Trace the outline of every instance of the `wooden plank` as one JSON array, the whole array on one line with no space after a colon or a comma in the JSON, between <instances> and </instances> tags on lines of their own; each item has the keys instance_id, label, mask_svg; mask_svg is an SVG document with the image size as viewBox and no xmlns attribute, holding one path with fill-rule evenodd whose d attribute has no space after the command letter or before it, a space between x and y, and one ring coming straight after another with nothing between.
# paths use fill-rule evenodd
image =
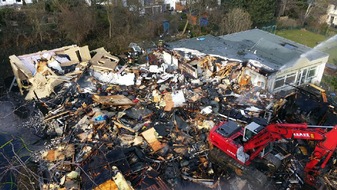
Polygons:
<instances>
[{"instance_id":1,"label":"wooden plank","mask_svg":"<svg viewBox=\"0 0 337 190\"><path fill-rule=\"evenodd\" d=\"M78 55L77 57L76 51L79 51L80 50L79 47L75 47L71 48L67 50L64 51L64 53L68 55L70 57L71 61L74 61L79 62Z\"/></svg>"},{"instance_id":2,"label":"wooden plank","mask_svg":"<svg viewBox=\"0 0 337 190\"><path fill-rule=\"evenodd\" d=\"M65 111L63 112L62 112L58 114L54 115L44 119L44 122L47 122L51 120L62 116L69 113L69 111Z\"/></svg>"},{"instance_id":3,"label":"wooden plank","mask_svg":"<svg viewBox=\"0 0 337 190\"><path fill-rule=\"evenodd\" d=\"M185 73L186 73L194 78L197 78L198 77L197 68L195 68L191 65L187 63L179 63L178 67L180 71L181 71Z\"/></svg>"},{"instance_id":4,"label":"wooden plank","mask_svg":"<svg viewBox=\"0 0 337 190\"><path fill-rule=\"evenodd\" d=\"M110 55L108 52L102 51L98 51L94 57L90 60L90 62L94 68L96 67L100 69L104 69L113 70L115 69L119 61L119 58L115 56Z\"/></svg>"},{"instance_id":5,"label":"wooden plank","mask_svg":"<svg viewBox=\"0 0 337 190\"><path fill-rule=\"evenodd\" d=\"M105 96L93 95L92 99L96 102L104 105L117 106L134 105L135 103L130 100L130 99L123 95L115 95Z\"/></svg>"},{"instance_id":6,"label":"wooden plank","mask_svg":"<svg viewBox=\"0 0 337 190\"><path fill-rule=\"evenodd\" d=\"M90 52L88 46L88 45L84 46L79 48L80 54L82 61L83 62L89 61L91 58Z\"/></svg>"},{"instance_id":7,"label":"wooden plank","mask_svg":"<svg viewBox=\"0 0 337 190\"><path fill-rule=\"evenodd\" d=\"M110 179L106 181L98 186L93 189L95 190L118 190L118 188L116 184L113 180Z\"/></svg>"},{"instance_id":8,"label":"wooden plank","mask_svg":"<svg viewBox=\"0 0 337 190\"><path fill-rule=\"evenodd\" d=\"M156 136L156 132L154 128L153 127L149 129L141 133L141 134L147 142L151 147L153 151L157 151L163 148L165 145L158 141L157 137Z\"/></svg>"},{"instance_id":9,"label":"wooden plank","mask_svg":"<svg viewBox=\"0 0 337 190\"><path fill-rule=\"evenodd\" d=\"M113 121L115 125L119 128L122 128L130 131L131 132L135 133L135 130L134 130L129 127L127 127L120 123L116 121Z\"/></svg>"},{"instance_id":10,"label":"wooden plank","mask_svg":"<svg viewBox=\"0 0 337 190\"><path fill-rule=\"evenodd\" d=\"M18 69L15 64L11 62L11 65L13 73L16 79L16 81L20 91L20 94L23 95L23 88L20 77L19 76Z\"/></svg>"},{"instance_id":11,"label":"wooden plank","mask_svg":"<svg viewBox=\"0 0 337 190\"><path fill-rule=\"evenodd\" d=\"M31 72L23 63L17 56L13 55L12 54L9 58L11 63L12 64L16 65L17 69L21 70L28 78L32 77L32 73Z\"/></svg>"}]
</instances>

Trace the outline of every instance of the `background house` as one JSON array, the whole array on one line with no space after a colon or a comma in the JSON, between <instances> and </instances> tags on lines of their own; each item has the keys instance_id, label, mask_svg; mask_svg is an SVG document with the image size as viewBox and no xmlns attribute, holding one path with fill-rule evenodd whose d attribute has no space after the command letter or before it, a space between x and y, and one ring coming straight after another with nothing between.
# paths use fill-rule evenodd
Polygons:
<instances>
[{"instance_id":1,"label":"background house","mask_svg":"<svg viewBox=\"0 0 337 190\"><path fill-rule=\"evenodd\" d=\"M158 14L170 9L170 4L165 2L164 0L108 0L110 1L96 2L98 4L105 5L109 4L114 6L121 5L124 7L126 7L131 11L139 11L140 15L148 14L149 15L153 15ZM87 4L91 6L93 1L91 0L85 0Z\"/></svg>"},{"instance_id":2,"label":"background house","mask_svg":"<svg viewBox=\"0 0 337 190\"><path fill-rule=\"evenodd\" d=\"M164 2L164 0L143 0L142 3L143 7L144 5L144 10L145 14L147 14L152 15L161 13L169 9L170 8L169 5Z\"/></svg>"},{"instance_id":3,"label":"background house","mask_svg":"<svg viewBox=\"0 0 337 190\"><path fill-rule=\"evenodd\" d=\"M21 5L23 4L23 0L0 0L0 6L13 5ZM25 0L26 3L32 3L32 0Z\"/></svg>"},{"instance_id":4,"label":"background house","mask_svg":"<svg viewBox=\"0 0 337 190\"><path fill-rule=\"evenodd\" d=\"M325 66L328 60L329 55L320 51L308 47L264 31L257 29L253 29L245 31L216 37L209 35L202 37L182 40L175 42L169 43L170 49L182 50L190 53L196 50L202 53L224 58L241 60L243 62L251 62L257 68L263 71L266 79L255 73L250 73L253 80L259 80L263 87L272 92L291 89L292 87L286 84L299 85L306 83L320 83L323 75Z\"/></svg>"},{"instance_id":5,"label":"background house","mask_svg":"<svg viewBox=\"0 0 337 190\"><path fill-rule=\"evenodd\" d=\"M328 6L327 13L327 18L326 23L332 26L333 26L337 25L337 6L333 4L331 4Z\"/></svg>"},{"instance_id":6,"label":"background house","mask_svg":"<svg viewBox=\"0 0 337 190\"><path fill-rule=\"evenodd\" d=\"M177 2L179 6L180 3L181 5L180 0L165 0L165 4L168 5L169 9L176 10L176 4Z\"/></svg>"}]
</instances>

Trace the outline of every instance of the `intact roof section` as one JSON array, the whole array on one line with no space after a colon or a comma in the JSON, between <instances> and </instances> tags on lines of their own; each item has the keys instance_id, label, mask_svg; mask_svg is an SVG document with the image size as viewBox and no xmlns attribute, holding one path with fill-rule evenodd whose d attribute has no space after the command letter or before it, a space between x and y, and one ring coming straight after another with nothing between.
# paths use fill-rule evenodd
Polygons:
<instances>
[{"instance_id":1,"label":"intact roof section","mask_svg":"<svg viewBox=\"0 0 337 190\"><path fill-rule=\"evenodd\" d=\"M277 70L288 63L293 62L300 58L300 57L306 56L309 60L313 60L328 56L328 54L322 52L308 47L306 46L273 34L262 30L257 29L249 30L231 34L222 36L220 36L225 42L238 43L242 46L244 45L246 41L250 41L250 44L255 44L249 47L247 44L245 51L249 52L253 52L256 56L261 58L262 63L272 68Z\"/></svg>"},{"instance_id":2,"label":"intact roof section","mask_svg":"<svg viewBox=\"0 0 337 190\"><path fill-rule=\"evenodd\" d=\"M210 35L208 35L196 38L186 39L168 43L170 49L181 48L185 48L199 51L206 54L223 56L232 59L238 59L244 61L251 59L256 60L275 71L279 70L281 68L285 68L287 64L290 65L302 56L306 56L310 60L312 60L328 56L328 54L318 51L303 45L267 32L257 29L253 29L245 31L222 36L217 37Z\"/></svg>"}]
</instances>

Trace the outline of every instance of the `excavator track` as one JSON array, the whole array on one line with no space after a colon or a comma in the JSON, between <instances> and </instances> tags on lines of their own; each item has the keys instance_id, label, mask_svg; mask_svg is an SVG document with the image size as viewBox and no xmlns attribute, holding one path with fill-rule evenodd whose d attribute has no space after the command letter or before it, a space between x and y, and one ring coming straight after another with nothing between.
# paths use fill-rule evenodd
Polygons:
<instances>
[{"instance_id":1,"label":"excavator track","mask_svg":"<svg viewBox=\"0 0 337 190\"><path fill-rule=\"evenodd\" d=\"M217 148L213 148L209 153L209 157L210 161L223 167L228 167L234 170L236 174L246 179L251 183L262 188L266 185L268 180L266 175L256 169L252 167L239 164L238 162L233 159Z\"/></svg>"}]
</instances>

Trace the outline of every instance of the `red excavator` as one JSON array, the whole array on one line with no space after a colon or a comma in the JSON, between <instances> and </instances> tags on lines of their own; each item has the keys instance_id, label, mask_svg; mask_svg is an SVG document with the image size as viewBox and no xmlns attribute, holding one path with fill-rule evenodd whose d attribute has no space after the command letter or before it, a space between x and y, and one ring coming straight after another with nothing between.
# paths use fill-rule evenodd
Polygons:
<instances>
[{"instance_id":1,"label":"red excavator","mask_svg":"<svg viewBox=\"0 0 337 190\"><path fill-rule=\"evenodd\" d=\"M320 173L323 168L325 168L328 162L331 158L337 146L337 126L318 126L303 124L295 124L279 123L271 124L265 127L259 125L253 122L243 127L239 126L239 124L233 121L226 121L212 128L209 135L209 142L216 147L211 152L218 162L221 162L232 168L238 173L248 178L248 180L253 181L257 184L264 185L268 179L264 174L252 166L252 163L258 160L266 160L269 165L275 168L279 167L281 163L281 159L270 153L273 146L273 142L282 141L289 139L298 139L317 142L308 162L306 164L304 170L304 181L311 186L317 186L316 182L316 178Z\"/></svg>"}]
</instances>

